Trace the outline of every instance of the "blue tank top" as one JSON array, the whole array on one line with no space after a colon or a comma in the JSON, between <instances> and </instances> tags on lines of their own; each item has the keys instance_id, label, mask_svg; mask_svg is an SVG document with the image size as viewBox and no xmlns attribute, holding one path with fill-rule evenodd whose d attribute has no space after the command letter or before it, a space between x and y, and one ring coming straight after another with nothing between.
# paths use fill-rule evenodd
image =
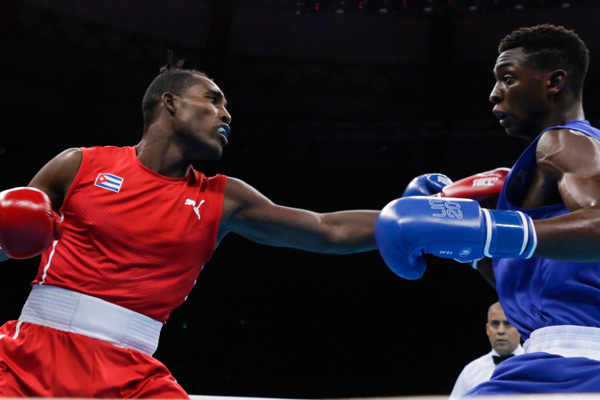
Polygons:
<instances>
[{"instance_id":1,"label":"blue tank top","mask_svg":"<svg viewBox=\"0 0 600 400\"><path fill-rule=\"evenodd\" d=\"M572 325L600 327L600 263L582 263L557 261L533 257L527 260L519 259L494 259L493 261L499 299L507 318L519 331L525 341L533 330L552 325ZM524 209L514 206L513 202L520 203L528 188L536 165L536 151L538 140L547 130L558 129L571 129L600 140L600 130L593 128L587 120L573 120L564 125L548 128L537 137L522 154L513 167L507 177L500 196L497 208L501 210L515 210L522 211L533 219L543 219L558 216L570 212L563 202L534 209Z\"/></svg>"}]
</instances>

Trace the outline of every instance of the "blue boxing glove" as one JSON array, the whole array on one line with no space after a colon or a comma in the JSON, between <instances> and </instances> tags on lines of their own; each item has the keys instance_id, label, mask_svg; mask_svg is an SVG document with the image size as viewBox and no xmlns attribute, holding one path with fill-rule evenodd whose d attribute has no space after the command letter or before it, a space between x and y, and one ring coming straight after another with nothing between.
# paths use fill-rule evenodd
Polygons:
<instances>
[{"instance_id":1,"label":"blue boxing glove","mask_svg":"<svg viewBox=\"0 0 600 400\"><path fill-rule=\"evenodd\" d=\"M469 199L449 198L438 198L417 196L401 198L389 203L379 214L375 228L375 237L379 251L385 262L392 271L403 278L412 280L421 278L426 268L424 254L430 254L440 257L468 261L484 257L497 258L531 258L537 245L537 240L533 222L530 217L520 212L482 209L477 202Z\"/></svg>"},{"instance_id":2,"label":"blue boxing glove","mask_svg":"<svg viewBox=\"0 0 600 400\"><path fill-rule=\"evenodd\" d=\"M428 173L416 177L408 184L403 193L402 197L421 196L427 196L440 193L444 187L453 183L451 179L445 175L438 173Z\"/></svg>"}]
</instances>

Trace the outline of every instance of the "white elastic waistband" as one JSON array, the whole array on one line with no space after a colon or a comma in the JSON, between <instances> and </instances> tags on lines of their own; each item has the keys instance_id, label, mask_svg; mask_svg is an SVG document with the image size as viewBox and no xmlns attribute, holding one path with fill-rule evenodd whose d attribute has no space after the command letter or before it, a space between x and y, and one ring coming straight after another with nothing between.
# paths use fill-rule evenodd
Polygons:
<instances>
[{"instance_id":1,"label":"white elastic waistband","mask_svg":"<svg viewBox=\"0 0 600 400\"><path fill-rule=\"evenodd\" d=\"M559 355L565 357L584 357L600 361L600 328L566 325L562 326L551 326L538 329L532 332L529 339L525 341L524 346L525 353L544 352Z\"/></svg>"},{"instance_id":2,"label":"white elastic waistband","mask_svg":"<svg viewBox=\"0 0 600 400\"><path fill-rule=\"evenodd\" d=\"M162 323L139 313L91 296L58 287L42 285L34 285L24 306L19 320L60 330L79 334L108 342L119 347L134 349L151 356L157 349Z\"/></svg>"}]
</instances>

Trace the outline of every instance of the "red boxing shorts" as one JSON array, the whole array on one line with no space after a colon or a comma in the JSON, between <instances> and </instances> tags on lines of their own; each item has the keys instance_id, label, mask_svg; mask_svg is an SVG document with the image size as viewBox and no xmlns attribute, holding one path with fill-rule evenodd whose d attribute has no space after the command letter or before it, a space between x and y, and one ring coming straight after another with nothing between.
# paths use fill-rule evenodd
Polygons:
<instances>
[{"instance_id":1,"label":"red boxing shorts","mask_svg":"<svg viewBox=\"0 0 600 400\"><path fill-rule=\"evenodd\" d=\"M156 348L162 324L148 317L100 299L58 287L35 285L23 307L19 321L10 321L0 328L0 397L66 397L89 398L167 398L190 399L163 364L151 356Z\"/></svg>"},{"instance_id":2,"label":"red boxing shorts","mask_svg":"<svg viewBox=\"0 0 600 400\"><path fill-rule=\"evenodd\" d=\"M188 399L189 397L163 364L154 358L139 351L118 347L104 341L77 334L20 321L9 321L0 328L0 397L68 397L91 398L169 398Z\"/></svg>"}]
</instances>

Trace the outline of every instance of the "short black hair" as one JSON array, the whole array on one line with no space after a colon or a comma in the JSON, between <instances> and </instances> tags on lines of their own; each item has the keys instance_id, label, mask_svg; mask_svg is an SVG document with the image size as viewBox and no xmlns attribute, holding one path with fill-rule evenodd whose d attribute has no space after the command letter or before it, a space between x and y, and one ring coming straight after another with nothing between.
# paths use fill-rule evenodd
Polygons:
<instances>
[{"instance_id":1,"label":"short black hair","mask_svg":"<svg viewBox=\"0 0 600 400\"><path fill-rule=\"evenodd\" d=\"M589 63L589 51L586 45L575 32L564 27L550 24L543 24L535 26L521 28L512 32L502 39L498 47L498 54L511 49L522 47L528 56L528 60L533 68L544 71L559 69L566 70L570 79L567 81L574 93L581 97L585 78L587 74Z\"/></svg>"},{"instance_id":2,"label":"short black hair","mask_svg":"<svg viewBox=\"0 0 600 400\"><path fill-rule=\"evenodd\" d=\"M198 77L210 79L205 73L194 69L186 69L182 68L183 60L181 60L174 65L168 65L161 68L161 72L156 76L147 89L142 102L142 107L144 123L144 129L153 121L157 105L161 102L163 93L169 92L177 96L184 96L189 88L198 83Z\"/></svg>"}]
</instances>

